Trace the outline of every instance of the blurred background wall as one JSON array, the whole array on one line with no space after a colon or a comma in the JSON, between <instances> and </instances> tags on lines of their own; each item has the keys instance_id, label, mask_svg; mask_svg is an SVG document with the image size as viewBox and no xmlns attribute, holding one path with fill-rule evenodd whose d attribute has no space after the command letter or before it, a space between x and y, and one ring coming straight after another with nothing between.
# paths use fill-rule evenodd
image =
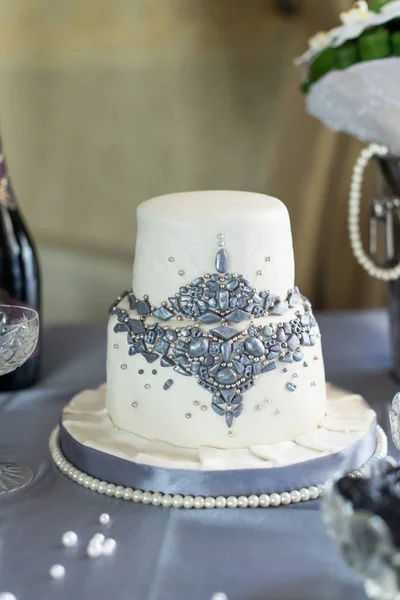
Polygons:
<instances>
[{"instance_id":1,"label":"blurred background wall","mask_svg":"<svg viewBox=\"0 0 400 600\"><path fill-rule=\"evenodd\" d=\"M346 231L346 204L351 166L359 149L358 144L329 131L305 114L303 98L298 89L300 75L293 66L293 58L304 50L311 33L337 24L339 12L352 6L349 0L299 0L301 12L290 18L277 12L275 0L44 0L0 0L0 117L6 151L18 198L41 252L44 284L44 316L46 321L103 320L110 301L130 284L135 234L135 212L138 203L152 196L174 191L214 188L247 190L275 194L285 202L291 213L297 263L297 282L318 308L339 308L377 305L384 302L384 287L367 278L351 257Z\"/></svg>"}]
</instances>

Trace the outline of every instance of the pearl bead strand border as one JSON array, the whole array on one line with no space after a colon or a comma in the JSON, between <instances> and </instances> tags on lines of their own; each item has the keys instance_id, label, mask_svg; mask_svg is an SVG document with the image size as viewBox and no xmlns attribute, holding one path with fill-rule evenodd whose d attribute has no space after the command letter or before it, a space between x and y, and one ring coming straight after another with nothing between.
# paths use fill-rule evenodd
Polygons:
<instances>
[{"instance_id":1,"label":"pearl bead strand border","mask_svg":"<svg viewBox=\"0 0 400 600\"><path fill-rule=\"evenodd\" d=\"M293 490L289 492L244 496L224 496L212 497L173 495L147 491L137 490L97 479L77 469L64 457L59 444L59 426L53 430L49 441L50 453L55 464L62 473L83 487L107 496L148 505L190 509L239 508L262 508L284 506L314 500L323 495L324 489L324 484L315 485L297 490ZM360 478L367 474L369 468L372 463L385 457L387 453L387 438L382 428L378 426L376 448L372 457L361 467L350 474L355 478Z\"/></svg>"},{"instance_id":2,"label":"pearl bead strand border","mask_svg":"<svg viewBox=\"0 0 400 600\"><path fill-rule=\"evenodd\" d=\"M380 157L387 156L389 151L387 147L371 143L368 147L362 150L357 160L353 169L349 199L348 228L351 247L354 255L357 261L366 271L371 276L384 281L397 280L400 276L400 263L392 268L383 268L377 267L364 250L362 242L359 222L360 220L360 202L365 169L372 157L376 156Z\"/></svg>"}]
</instances>

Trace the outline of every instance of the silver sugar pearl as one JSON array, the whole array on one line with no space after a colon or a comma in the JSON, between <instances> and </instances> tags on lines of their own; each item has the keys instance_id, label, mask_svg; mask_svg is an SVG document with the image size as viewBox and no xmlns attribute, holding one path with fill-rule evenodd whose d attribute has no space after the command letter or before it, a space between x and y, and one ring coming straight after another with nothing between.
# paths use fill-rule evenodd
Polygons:
<instances>
[{"instance_id":1,"label":"silver sugar pearl","mask_svg":"<svg viewBox=\"0 0 400 600\"><path fill-rule=\"evenodd\" d=\"M263 275L263 271L261 270L257 270L256 274L259 276Z\"/></svg>"},{"instance_id":2,"label":"silver sugar pearl","mask_svg":"<svg viewBox=\"0 0 400 600\"><path fill-rule=\"evenodd\" d=\"M120 365L120 367L122 370L126 370L127 369L127 365L128 364L124 363Z\"/></svg>"},{"instance_id":3,"label":"silver sugar pearl","mask_svg":"<svg viewBox=\"0 0 400 600\"><path fill-rule=\"evenodd\" d=\"M260 411L262 409L262 405L261 404L257 404L259 405L255 405L257 406L255 407L257 411Z\"/></svg>"},{"instance_id":4,"label":"silver sugar pearl","mask_svg":"<svg viewBox=\"0 0 400 600\"><path fill-rule=\"evenodd\" d=\"M218 244L218 246L223 247L225 244L225 242L223 241L219 241Z\"/></svg>"},{"instance_id":5,"label":"silver sugar pearl","mask_svg":"<svg viewBox=\"0 0 400 600\"><path fill-rule=\"evenodd\" d=\"M185 271L181 269L178 271L178 273L180 276L184 276L185 275Z\"/></svg>"},{"instance_id":6,"label":"silver sugar pearl","mask_svg":"<svg viewBox=\"0 0 400 600\"><path fill-rule=\"evenodd\" d=\"M223 235L225 234L219 233L218 235L218 239L224 239L225 236Z\"/></svg>"},{"instance_id":7,"label":"silver sugar pearl","mask_svg":"<svg viewBox=\"0 0 400 600\"><path fill-rule=\"evenodd\" d=\"M151 387L152 386L148 383L147 382L144 386L145 389L150 389Z\"/></svg>"},{"instance_id":8,"label":"silver sugar pearl","mask_svg":"<svg viewBox=\"0 0 400 600\"><path fill-rule=\"evenodd\" d=\"M275 411L275 415L279 415L282 414L282 410L280 409L276 409Z\"/></svg>"},{"instance_id":9,"label":"silver sugar pearl","mask_svg":"<svg viewBox=\"0 0 400 600\"><path fill-rule=\"evenodd\" d=\"M235 432L231 430L228 431L228 435L229 437L233 437L235 436Z\"/></svg>"},{"instance_id":10,"label":"silver sugar pearl","mask_svg":"<svg viewBox=\"0 0 400 600\"><path fill-rule=\"evenodd\" d=\"M190 419L192 418L192 414L190 413L186 413L185 416L186 419Z\"/></svg>"},{"instance_id":11,"label":"silver sugar pearl","mask_svg":"<svg viewBox=\"0 0 400 600\"><path fill-rule=\"evenodd\" d=\"M172 263L173 262L175 261L175 258L172 256L171 255L168 259L168 261Z\"/></svg>"},{"instance_id":12,"label":"silver sugar pearl","mask_svg":"<svg viewBox=\"0 0 400 600\"><path fill-rule=\"evenodd\" d=\"M206 411L207 410L207 406L206 405L202 405L201 408L202 411Z\"/></svg>"},{"instance_id":13,"label":"silver sugar pearl","mask_svg":"<svg viewBox=\"0 0 400 600\"><path fill-rule=\"evenodd\" d=\"M138 407L138 403L139 402L136 401L132 402L131 406L134 408L137 408Z\"/></svg>"},{"instance_id":14,"label":"silver sugar pearl","mask_svg":"<svg viewBox=\"0 0 400 600\"><path fill-rule=\"evenodd\" d=\"M115 349L119 349L119 344L115 343L114 345L113 343L113 348Z\"/></svg>"},{"instance_id":15,"label":"silver sugar pearl","mask_svg":"<svg viewBox=\"0 0 400 600\"><path fill-rule=\"evenodd\" d=\"M194 406L199 406L200 402L198 400L194 400L193 403Z\"/></svg>"}]
</instances>

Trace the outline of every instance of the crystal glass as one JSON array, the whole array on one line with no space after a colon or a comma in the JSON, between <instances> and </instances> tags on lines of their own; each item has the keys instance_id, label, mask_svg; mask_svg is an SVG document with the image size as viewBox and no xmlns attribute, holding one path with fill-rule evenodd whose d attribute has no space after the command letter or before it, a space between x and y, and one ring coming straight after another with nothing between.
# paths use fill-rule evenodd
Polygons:
<instances>
[{"instance_id":1,"label":"crystal glass","mask_svg":"<svg viewBox=\"0 0 400 600\"><path fill-rule=\"evenodd\" d=\"M352 503L341 494L335 482L330 482L326 487L322 501L323 517L329 534L333 539L339 553L346 563L360 574L364 579L365 590L368 597L374 600L400 600L400 550L395 547L388 527L381 517L371 512L360 510L354 510ZM379 475L379 470L385 470L391 463L391 459L382 459L373 466L371 476Z\"/></svg>"},{"instance_id":2,"label":"crystal glass","mask_svg":"<svg viewBox=\"0 0 400 600\"><path fill-rule=\"evenodd\" d=\"M392 406L389 412L390 420L391 430L393 441L398 451L400 451L400 393L397 393L394 397L392 402Z\"/></svg>"},{"instance_id":3,"label":"crystal glass","mask_svg":"<svg viewBox=\"0 0 400 600\"><path fill-rule=\"evenodd\" d=\"M380 182L380 196L372 200L370 222L370 255L378 266L387 267L393 267L400 261L400 156L389 155L384 157L376 158ZM400 382L400 279L388 282L388 309L390 322L391 340L393 359L393 368L392 372L395 378ZM384 256L378 257L379 241L378 231L383 230Z\"/></svg>"},{"instance_id":4,"label":"crystal glass","mask_svg":"<svg viewBox=\"0 0 400 600\"><path fill-rule=\"evenodd\" d=\"M39 316L35 310L21 306L0 305L0 375L4 375L15 370L27 361L37 345L39 333ZM32 481L33 474L28 467L11 463L0 462L0 494L18 490Z\"/></svg>"}]
</instances>

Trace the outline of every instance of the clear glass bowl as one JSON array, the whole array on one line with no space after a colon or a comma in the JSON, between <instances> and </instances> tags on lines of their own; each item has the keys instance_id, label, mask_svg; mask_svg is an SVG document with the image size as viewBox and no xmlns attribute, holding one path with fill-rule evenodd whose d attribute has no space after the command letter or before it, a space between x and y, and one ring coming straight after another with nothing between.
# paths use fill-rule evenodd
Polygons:
<instances>
[{"instance_id":1,"label":"clear glass bowl","mask_svg":"<svg viewBox=\"0 0 400 600\"><path fill-rule=\"evenodd\" d=\"M376 600L400 600L400 549L395 547L390 529L382 518L376 514L365 510L355 510L352 502L343 496L338 487L335 480L326 485L322 503L323 519L326 525L328 533L335 542L338 552L347 564L358 572L364 579L366 595L370 598ZM372 465L370 477L380 477L396 464L392 458L385 458Z\"/></svg>"},{"instance_id":2,"label":"clear glass bowl","mask_svg":"<svg viewBox=\"0 0 400 600\"><path fill-rule=\"evenodd\" d=\"M23 365L33 352L38 342L39 330L39 318L38 314L35 310L21 306L4 305L0 305L0 375L4 375Z\"/></svg>"},{"instance_id":3,"label":"clear glass bowl","mask_svg":"<svg viewBox=\"0 0 400 600\"><path fill-rule=\"evenodd\" d=\"M5 305L0 305L0 376L13 371L25 363L31 355L36 347L39 335L39 317L37 312L33 309L21 306ZM30 483L33 477L32 471L27 466L6 462L0 462L0 494L18 490Z\"/></svg>"}]
</instances>

